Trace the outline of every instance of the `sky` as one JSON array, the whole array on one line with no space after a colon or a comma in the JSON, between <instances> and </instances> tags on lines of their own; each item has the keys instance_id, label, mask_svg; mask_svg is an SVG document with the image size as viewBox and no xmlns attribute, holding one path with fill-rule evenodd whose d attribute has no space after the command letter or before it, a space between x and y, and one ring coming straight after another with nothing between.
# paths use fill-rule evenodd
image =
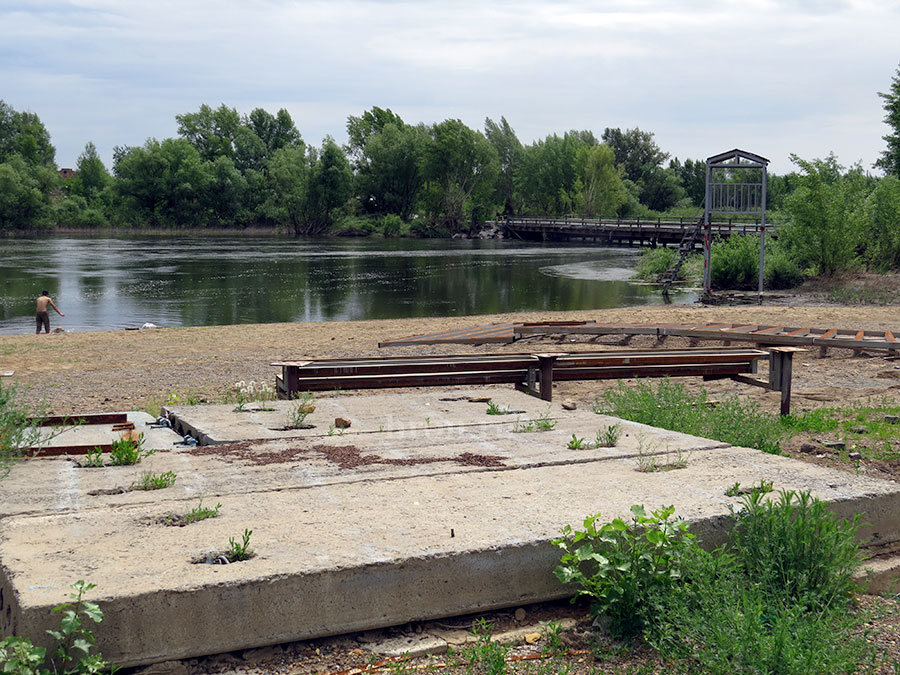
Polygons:
<instances>
[{"instance_id":1,"label":"sky","mask_svg":"<svg viewBox=\"0 0 900 675\"><path fill-rule=\"evenodd\" d=\"M60 167L73 167L87 142L93 142L109 168L114 147L177 136L176 115L224 103L244 114L255 108L288 109L307 144L319 145L327 134L344 144L347 117L375 107L389 108L411 124L457 118L482 131L485 118L506 118L524 144L572 129L589 129L599 137L606 127L639 128L653 133L662 150L679 159L701 159L737 147L770 159L773 173L792 171L791 152L807 160L834 153L845 166L859 161L868 171L885 146L884 108L877 92L888 91L900 65L900 0L621 0L558 2L539 0L414 0L0 0L0 98L17 110L35 112L49 130Z\"/></svg>"}]
</instances>

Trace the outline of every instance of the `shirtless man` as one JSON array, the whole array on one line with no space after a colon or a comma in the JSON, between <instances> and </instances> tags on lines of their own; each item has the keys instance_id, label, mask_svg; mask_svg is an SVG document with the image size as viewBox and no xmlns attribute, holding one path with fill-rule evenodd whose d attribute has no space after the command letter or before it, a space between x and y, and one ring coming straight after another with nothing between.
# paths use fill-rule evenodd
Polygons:
<instances>
[{"instance_id":1,"label":"shirtless man","mask_svg":"<svg viewBox=\"0 0 900 675\"><path fill-rule=\"evenodd\" d=\"M54 309L59 316L65 316L55 305L49 295L49 291L43 290L41 296L37 298L36 305L36 334L40 334L43 325L46 333L50 333L50 324L48 310L48 305Z\"/></svg>"}]
</instances>

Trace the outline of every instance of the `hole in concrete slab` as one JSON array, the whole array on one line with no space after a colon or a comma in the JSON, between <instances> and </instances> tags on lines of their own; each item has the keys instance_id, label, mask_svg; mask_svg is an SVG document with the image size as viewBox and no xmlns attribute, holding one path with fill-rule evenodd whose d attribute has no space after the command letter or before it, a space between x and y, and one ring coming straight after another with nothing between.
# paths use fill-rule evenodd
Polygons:
<instances>
[{"instance_id":1,"label":"hole in concrete slab","mask_svg":"<svg viewBox=\"0 0 900 675\"><path fill-rule=\"evenodd\" d=\"M273 412L277 410L275 408L267 407L261 408L254 408L234 409L233 412L241 413L262 412Z\"/></svg>"},{"instance_id":2,"label":"hole in concrete slab","mask_svg":"<svg viewBox=\"0 0 900 675\"><path fill-rule=\"evenodd\" d=\"M110 495L123 494L131 491L131 488L119 486L113 488L99 489L93 490L86 493L90 496L95 496Z\"/></svg>"},{"instance_id":3,"label":"hole in concrete slab","mask_svg":"<svg viewBox=\"0 0 900 675\"><path fill-rule=\"evenodd\" d=\"M210 551L193 558L190 562L194 564L225 565L230 564L235 564L256 557L256 553L251 553L249 557L243 560L233 560L229 559L228 552L216 551Z\"/></svg>"},{"instance_id":4,"label":"hole in concrete slab","mask_svg":"<svg viewBox=\"0 0 900 675\"><path fill-rule=\"evenodd\" d=\"M312 424L304 424L299 426L287 426L272 428L268 428L269 430L274 431L286 431L299 430L312 429L316 426Z\"/></svg>"}]
</instances>

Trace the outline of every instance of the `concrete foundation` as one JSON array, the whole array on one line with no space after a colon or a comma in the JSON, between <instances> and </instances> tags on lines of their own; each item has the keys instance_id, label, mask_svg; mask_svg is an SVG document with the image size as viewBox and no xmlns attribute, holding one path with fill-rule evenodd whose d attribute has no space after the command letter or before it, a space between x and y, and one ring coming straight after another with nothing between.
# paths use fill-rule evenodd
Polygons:
<instances>
[{"instance_id":1,"label":"concrete foundation","mask_svg":"<svg viewBox=\"0 0 900 675\"><path fill-rule=\"evenodd\" d=\"M38 638L59 621L49 610L66 599L69 585L80 578L98 585L91 595L106 614L95 630L100 651L117 665L126 666L227 651L553 599L572 593L552 576L560 552L549 542L565 524L579 525L587 514L602 512L604 518L627 517L632 503L654 508L672 504L710 546L724 540L730 506L740 502L723 494L735 481L747 486L773 480L775 489L810 490L844 516L861 512L868 525L860 532L867 545L882 554L900 546L900 491L894 484L706 440L603 417L586 410L568 411L505 388L416 393L317 399L306 429L283 430L290 402L248 405L275 409L236 413L233 406L181 407L167 410L179 429L225 444L195 448L168 446L138 466L83 469L67 458L29 460L16 467L4 483L0 522L0 631ZM226 565L198 564L226 547L246 529L251 529L252 560ZM111 492L109 487L126 486L144 471L177 473L175 486L154 492ZM221 503L220 516L180 528L165 525L165 516L187 512L201 501L210 507ZM618 422L621 436L615 448L566 448L573 435L593 442L598 432ZM488 395L501 407L525 412L507 415L486 415L487 405L466 399ZM523 432L526 423L543 415L558 422L551 432ZM639 469L685 460L684 469L650 472ZM332 427L337 416L352 422L343 433Z\"/></svg>"}]
</instances>

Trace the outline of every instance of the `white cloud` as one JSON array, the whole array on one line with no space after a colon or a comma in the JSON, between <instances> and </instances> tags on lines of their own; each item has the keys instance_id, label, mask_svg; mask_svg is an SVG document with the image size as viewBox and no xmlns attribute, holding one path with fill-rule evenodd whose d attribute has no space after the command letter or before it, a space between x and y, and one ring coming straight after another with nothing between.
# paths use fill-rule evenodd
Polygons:
<instances>
[{"instance_id":1,"label":"white cloud","mask_svg":"<svg viewBox=\"0 0 900 675\"><path fill-rule=\"evenodd\" d=\"M87 140L93 140L108 162L113 146L176 134L175 114L196 110L201 103L232 105L244 113L256 107L288 107L305 138L317 144L326 133L343 139L347 116L377 105L392 108L409 121L428 123L455 116L480 129L484 118L506 116L525 142L573 128L639 127L655 132L662 147L673 155L698 158L738 145L772 158L774 171L789 171L788 153L822 157L834 149L846 164L859 159L870 166L882 148L883 115L876 92L886 90L897 67L900 11L894 2L867 0L780 0L557 2L473 2L225 0L212 1L26 0L0 3L0 96L12 106L37 112L51 131L61 165L72 165Z\"/></svg>"}]
</instances>

